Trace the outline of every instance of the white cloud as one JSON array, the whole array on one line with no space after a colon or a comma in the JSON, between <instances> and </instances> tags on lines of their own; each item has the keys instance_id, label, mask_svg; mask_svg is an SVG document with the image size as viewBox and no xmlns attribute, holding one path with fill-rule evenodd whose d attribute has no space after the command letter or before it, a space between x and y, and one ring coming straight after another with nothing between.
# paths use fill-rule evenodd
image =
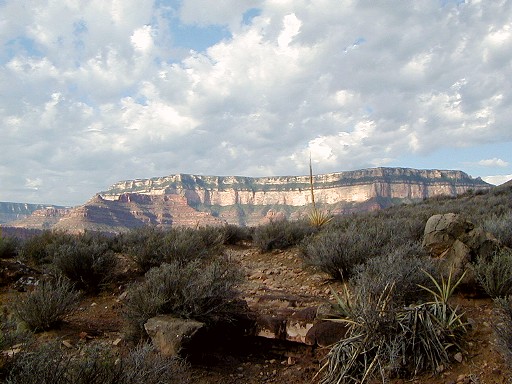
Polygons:
<instances>
[{"instance_id":1,"label":"white cloud","mask_svg":"<svg viewBox=\"0 0 512 384\"><path fill-rule=\"evenodd\" d=\"M135 30L132 35L130 40L135 50L139 51L143 53L148 53L152 49L153 45L152 29L150 25L146 25L142 27Z\"/></svg>"},{"instance_id":2,"label":"white cloud","mask_svg":"<svg viewBox=\"0 0 512 384\"><path fill-rule=\"evenodd\" d=\"M294 13L284 16L283 23L284 27L279 36L277 40L279 47L284 49L288 47L292 41L294 37L299 34L302 23L296 16Z\"/></svg>"},{"instance_id":3,"label":"white cloud","mask_svg":"<svg viewBox=\"0 0 512 384\"><path fill-rule=\"evenodd\" d=\"M483 143L488 148L512 141L512 97L510 93L512 86L512 1L459 3L417 2L408 7L389 7L387 3L345 2L341 7L338 1L224 0L217 2L202 0L167 1L109 0L43 2L6 0L0 4L0 118L2 129L0 164L15 164L0 168L0 199L47 202L78 203L119 179L158 176L176 172L253 175L305 173L311 152L317 173L384 165L405 165L450 148L475 148L473 159L488 159L478 163L462 163L499 174L510 166L501 152L478 152ZM172 30L179 30L181 23L205 27L216 25L227 29L229 37L200 52L174 50ZM243 13L258 7L259 15L243 25ZM26 180L41 180L35 191Z\"/></svg>"},{"instance_id":4,"label":"white cloud","mask_svg":"<svg viewBox=\"0 0 512 384\"><path fill-rule=\"evenodd\" d=\"M511 164L510 163L501 159L497 158L493 158L491 159L484 159L479 161L478 164L478 165L486 167L507 167Z\"/></svg>"}]
</instances>

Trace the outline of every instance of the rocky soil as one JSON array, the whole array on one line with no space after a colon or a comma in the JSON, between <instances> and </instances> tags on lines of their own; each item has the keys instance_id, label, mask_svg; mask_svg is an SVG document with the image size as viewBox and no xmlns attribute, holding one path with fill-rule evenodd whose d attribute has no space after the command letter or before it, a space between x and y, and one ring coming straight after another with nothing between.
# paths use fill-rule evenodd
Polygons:
<instances>
[{"instance_id":1,"label":"rocky soil","mask_svg":"<svg viewBox=\"0 0 512 384\"><path fill-rule=\"evenodd\" d=\"M214 383L304 383L319 382L316 376L329 349L289 341L270 339L262 337L246 337L233 340L227 335L219 335L208 345L204 345L201 351L195 351L190 358L193 382L201 384ZM250 307L271 317L281 311L295 312L307 307L316 306L334 299L331 289L339 291L341 285L328 280L327 276L312 269L304 268L296 248L282 252L262 253L248 245L233 247L228 250L231 258L243 266L247 279L240 288L241 294ZM491 300L460 294L453 298L454 305L458 305L466 312L471 328L461 361L443 369L439 374L419 377L412 383L508 383L512 376L511 371L497 351L492 329L493 307ZM120 282L107 293L83 299L77 312L69 316L59 330L38 334L43 339L59 337L68 348L76 348L82 343L88 343L94 340L112 344L122 349L129 345L123 337L123 322L120 314L125 283ZM0 304L5 304L18 294L15 283L18 279L35 275L34 271L24 270L12 260L2 260ZM130 275L130 266L126 264L124 273ZM395 383L404 383L400 379Z\"/></svg>"}]
</instances>

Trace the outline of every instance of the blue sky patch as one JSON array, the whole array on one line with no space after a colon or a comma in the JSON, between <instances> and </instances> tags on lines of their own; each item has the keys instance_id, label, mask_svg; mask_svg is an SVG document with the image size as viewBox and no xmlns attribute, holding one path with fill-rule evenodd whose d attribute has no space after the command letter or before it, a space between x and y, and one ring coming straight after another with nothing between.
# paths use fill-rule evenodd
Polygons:
<instances>
[{"instance_id":1,"label":"blue sky patch","mask_svg":"<svg viewBox=\"0 0 512 384\"><path fill-rule=\"evenodd\" d=\"M249 25L251 24L253 19L261 14L261 9L257 8L251 8L244 13L242 17L242 23L245 25Z\"/></svg>"},{"instance_id":2,"label":"blue sky patch","mask_svg":"<svg viewBox=\"0 0 512 384\"><path fill-rule=\"evenodd\" d=\"M223 26L213 25L208 26L188 25L180 23L171 26L171 29L174 41L173 42L175 46L186 48L199 52L203 52L208 48L225 39L231 38L231 34L227 28Z\"/></svg>"}]
</instances>

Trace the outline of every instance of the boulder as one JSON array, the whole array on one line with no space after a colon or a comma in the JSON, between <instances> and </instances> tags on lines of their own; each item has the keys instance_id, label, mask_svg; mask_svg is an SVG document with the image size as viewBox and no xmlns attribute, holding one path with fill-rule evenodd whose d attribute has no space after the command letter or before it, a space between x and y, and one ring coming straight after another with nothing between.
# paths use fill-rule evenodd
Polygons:
<instances>
[{"instance_id":1,"label":"boulder","mask_svg":"<svg viewBox=\"0 0 512 384\"><path fill-rule=\"evenodd\" d=\"M481 228L475 227L474 224L466 220L462 216L452 213L434 215L428 219L424 231L423 246L428 250L432 257L442 260L445 269L447 273L451 271L455 278L466 272L463 284L473 285L477 282L472 268L468 268L471 263L476 261L480 256L489 260L492 256L501 246L498 240L491 234L485 231Z\"/></svg>"},{"instance_id":2,"label":"boulder","mask_svg":"<svg viewBox=\"0 0 512 384\"><path fill-rule=\"evenodd\" d=\"M459 215L452 213L446 214L439 214L431 216L427 221L424 232L423 246L426 247L433 257L440 257L449 249L458 238L468 233L474 228L473 224L465 220Z\"/></svg>"},{"instance_id":3,"label":"boulder","mask_svg":"<svg viewBox=\"0 0 512 384\"><path fill-rule=\"evenodd\" d=\"M349 327L348 323L339 322L327 320L320 320L313 325L308 331L305 338L305 343L309 345L317 345L320 347L328 347L339 341L344 338L347 332Z\"/></svg>"},{"instance_id":4,"label":"boulder","mask_svg":"<svg viewBox=\"0 0 512 384\"><path fill-rule=\"evenodd\" d=\"M144 325L145 330L151 339L153 344L162 355L169 356L177 356L186 344L188 344L192 338L200 329L204 327L204 323L199 322L194 320L177 318L170 315L159 315L148 320Z\"/></svg>"}]
</instances>

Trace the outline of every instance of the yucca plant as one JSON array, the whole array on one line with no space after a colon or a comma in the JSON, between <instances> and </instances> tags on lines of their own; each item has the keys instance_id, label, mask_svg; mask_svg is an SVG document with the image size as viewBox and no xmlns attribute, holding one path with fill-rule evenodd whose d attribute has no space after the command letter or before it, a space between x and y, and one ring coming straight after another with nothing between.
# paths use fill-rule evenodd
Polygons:
<instances>
[{"instance_id":1,"label":"yucca plant","mask_svg":"<svg viewBox=\"0 0 512 384\"><path fill-rule=\"evenodd\" d=\"M314 186L312 166L311 157L310 158L309 167L310 173L310 177L309 179L310 183L310 187L312 206L310 211L308 214L308 219L311 225L316 228L320 228L328 223L333 219L332 215L326 212L319 210L316 206L314 194Z\"/></svg>"},{"instance_id":2,"label":"yucca plant","mask_svg":"<svg viewBox=\"0 0 512 384\"><path fill-rule=\"evenodd\" d=\"M451 354L460 350L460 340L466 330L463 314L449 305L447 301L464 276L454 282L451 272L447 279L437 280L428 274L434 283L435 289L423 287L434 296L431 301L421 304L398 308L394 305L393 298L394 283L388 284L377 299L361 293L351 296L346 289L344 297L336 296L338 303L336 307L340 310L340 317L332 320L347 323L348 329L345 338L334 344L328 354L326 362L320 371L324 373L321 384L362 383L369 382L380 378L384 383L389 377L398 376L412 377L424 371L435 372L442 365L447 366L451 361Z\"/></svg>"}]
</instances>

